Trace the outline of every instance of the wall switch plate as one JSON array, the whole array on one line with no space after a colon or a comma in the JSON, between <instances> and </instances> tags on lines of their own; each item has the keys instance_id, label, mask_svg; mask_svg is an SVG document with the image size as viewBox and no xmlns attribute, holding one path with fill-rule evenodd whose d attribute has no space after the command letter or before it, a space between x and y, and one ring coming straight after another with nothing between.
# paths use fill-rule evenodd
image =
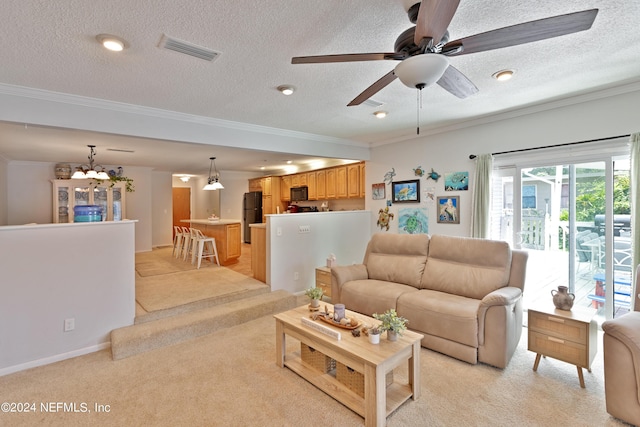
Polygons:
<instances>
[{"instance_id":1,"label":"wall switch plate","mask_svg":"<svg viewBox=\"0 0 640 427\"><path fill-rule=\"evenodd\" d=\"M282 236L282 229L281 227L277 227L276 230L276 235L278 236Z\"/></svg>"},{"instance_id":2,"label":"wall switch plate","mask_svg":"<svg viewBox=\"0 0 640 427\"><path fill-rule=\"evenodd\" d=\"M294 272L294 280L299 280L299 272Z\"/></svg>"},{"instance_id":3,"label":"wall switch plate","mask_svg":"<svg viewBox=\"0 0 640 427\"><path fill-rule=\"evenodd\" d=\"M310 225L300 225L299 228L299 233L310 233Z\"/></svg>"},{"instance_id":4,"label":"wall switch plate","mask_svg":"<svg viewBox=\"0 0 640 427\"><path fill-rule=\"evenodd\" d=\"M69 318L64 320L64 332L68 332L74 330L75 328L75 319L73 318Z\"/></svg>"}]
</instances>

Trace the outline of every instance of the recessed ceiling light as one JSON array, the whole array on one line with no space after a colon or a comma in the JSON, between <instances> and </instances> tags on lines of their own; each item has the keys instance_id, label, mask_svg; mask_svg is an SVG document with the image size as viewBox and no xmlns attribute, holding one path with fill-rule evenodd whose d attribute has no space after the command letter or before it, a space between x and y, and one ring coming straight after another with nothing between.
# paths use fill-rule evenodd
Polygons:
<instances>
[{"instance_id":1,"label":"recessed ceiling light","mask_svg":"<svg viewBox=\"0 0 640 427\"><path fill-rule=\"evenodd\" d=\"M118 52L123 50L128 44L122 39L116 36L111 35L107 34L101 34L95 37L101 45L109 50Z\"/></svg>"},{"instance_id":2,"label":"recessed ceiling light","mask_svg":"<svg viewBox=\"0 0 640 427\"><path fill-rule=\"evenodd\" d=\"M507 70L502 70L497 72L492 75L496 80L501 81L506 81L512 78L513 74L514 74L514 70L513 70L505 69Z\"/></svg>"},{"instance_id":3,"label":"recessed ceiling light","mask_svg":"<svg viewBox=\"0 0 640 427\"><path fill-rule=\"evenodd\" d=\"M372 114L376 117L376 118L381 119L386 117L388 113L385 111L377 111Z\"/></svg>"},{"instance_id":4,"label":"recessed ceiling light","mask_svg":"<svg viewBox=\"0 0 640 427\"><path fill-rule=\"evenodd\" d=\"M286 163L288 164L292 164L293 163L292 160L287 160Z\"/></svg>"},{"instance_id":5,"label":"recessed ceiling light","mask_svg":"<svg viewBox=\"0 0 640 427\"><path fill-rule=\"evenodd\" d=\"M293 86L287 85L280 85L282 86L278 86L277 89L279 91L283 94L288 96L289 95L293 94L295 92L295 88Z\"/></svg>"}]
</instances>

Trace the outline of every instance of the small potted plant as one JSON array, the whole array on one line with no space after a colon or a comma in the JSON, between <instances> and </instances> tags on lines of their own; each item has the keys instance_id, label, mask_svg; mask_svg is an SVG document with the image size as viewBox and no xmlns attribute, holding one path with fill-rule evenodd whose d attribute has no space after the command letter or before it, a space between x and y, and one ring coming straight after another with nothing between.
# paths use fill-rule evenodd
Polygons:
<instances>
[{"instance_id":1,"label":"small potted plant","mask_svg":"<svg viewBox=\"0 0 640 427\"><path fill-rule=\"evenodd\" d=\"M387 332L387 336L388 340L392 341L396 341L398 336L402 334L407 328L408 319L407 319L397 315L396 309L388 309L385 313L381 314L374 313L373 316L376 319L381 321L380 329Z\"/></svg>"},{"instance_id":2,"label":"small potted plant","mask_svg":"<svg viewBox=\"0 0 640 427\"><path fill-rule=\"evenodd\" d=\"M317 287L312 287L314 288L310 288L305 291L305 295L309 297L311 300L311 305L310 303L311 308L315 309L319 308L320 300L321 300L323 296L323 292L321 288Z\"/></svg>"},{"instance_id":3,"label":"small potted plant","mask_svg":"<svg viewBox=\"0 0 640 427\"><path fill-rule=\"evenodd\" d=\"M380 327L377 325L367 329L367 334L369 338L369 342L372 344L379 344L380 340L380 336L381 332Z\"/></svg>"}]
</instances>

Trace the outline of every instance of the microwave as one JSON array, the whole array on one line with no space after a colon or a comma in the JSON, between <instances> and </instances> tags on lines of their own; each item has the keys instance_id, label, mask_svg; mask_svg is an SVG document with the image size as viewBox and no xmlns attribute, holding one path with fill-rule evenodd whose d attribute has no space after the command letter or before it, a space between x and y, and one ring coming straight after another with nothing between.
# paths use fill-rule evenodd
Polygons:
<instances>
[{"instance_id":1,"label":"microwave","mask_svg":"<svg viewBox=\"0 0 640 427\"><path fill-rule=\"evenodd\" d=\"M290 200L293 201L307 201L308 199L308 188L307 186L303 186L301 187L294 187L290 189Z\"/></svg>"}]
</instances>

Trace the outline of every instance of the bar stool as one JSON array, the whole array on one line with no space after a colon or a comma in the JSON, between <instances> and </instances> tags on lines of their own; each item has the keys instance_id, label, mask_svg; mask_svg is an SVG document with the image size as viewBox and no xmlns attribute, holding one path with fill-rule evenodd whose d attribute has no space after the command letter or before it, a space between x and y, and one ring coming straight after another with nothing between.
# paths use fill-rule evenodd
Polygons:
<instances>
[{"instance_id":1,"label":"bar stool","mask_svg":"<svg viewBox=\"0 0 640 427\"><path fill-rule=\"evenodd\" d=\"M182 249L182 255L183 261L186 261L189 256L192 255L195 242L194 228L182 227L185 236Z\"/></svg>"},{"instance_id":2,"label":"bar stool","mask_svg":"<svg viewBox=\"0 0 640 427\"><path fill-rule=\"evenodd\" d=\"M195 244L193 249L192 260L192 264L194 264L196 259L198 260L197 265L197 269L200 269L202 258L211 258L212 265L215 259L216 264L220 267L220 265L215 238L204 235L200 229L194 229L195 233ZM206 244L210 244L210 252L205 252L205 248Z\"/></svg>"},{"instance_id":3,"label":"bar stool","mask_svg":"<svg viewBox=\"0 0 640 427\"><path fill-rule=\"evenodd\" d=\"M181 254L185 236L182 230L182 227L178 226L174 226L174 235L172 256L173 256L177 259Z\"/></svg>"}]
</instances>

